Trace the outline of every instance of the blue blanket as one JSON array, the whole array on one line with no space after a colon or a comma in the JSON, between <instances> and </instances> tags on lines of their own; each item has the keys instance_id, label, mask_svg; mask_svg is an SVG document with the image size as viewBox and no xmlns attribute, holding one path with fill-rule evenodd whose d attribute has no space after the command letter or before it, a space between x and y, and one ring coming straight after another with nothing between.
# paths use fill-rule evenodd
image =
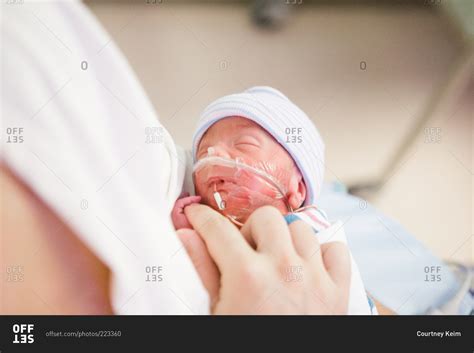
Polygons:
<instances>
[{"instance_id":1,"label":"blue blanket","mask_svg":"<svg viewBox=\"0 0 474 353\"><path fill-rule=\"evenodd\" d=\"M394 311L400 314L423 314L442 305L451 299L459 289L461 284L448 265L433 255L412 235L407 232L401 225L382 214L363 200L348 194L343 186L337 183L324 185L319 201L318 206L327 212L330 221L343 220L349 246L358 265L367 290L372 296ZM458 314L468 314L472 311L473 303L472 296L467 293L459 308Z\"/></svg>"}]
</instances>

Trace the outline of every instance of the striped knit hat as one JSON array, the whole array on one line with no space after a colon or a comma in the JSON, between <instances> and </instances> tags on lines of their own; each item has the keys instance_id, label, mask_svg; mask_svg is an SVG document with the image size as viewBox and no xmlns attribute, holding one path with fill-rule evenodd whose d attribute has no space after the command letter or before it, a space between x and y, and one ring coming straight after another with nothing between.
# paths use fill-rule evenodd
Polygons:
<instances>
[{"instance_id":1,"label":"striped knit hat","mask_svg":"<svg viewBox=\"0 0 474 353\"><path fill-rule=\"evenodd\" d=\"M301 172L307 189L307 196L303 205L314 204L316 199L320 192L324 174L324 144L318 131L307 115L279 91L270 87L259 86L248 89L242 93L228 95L220 98L213 102L205 109L200 118L193 139L193 158L196 163L196 154L201 139L211 125L224 118L232 116L244 117L258 124L274 137L288 152Z\"/></svg>"}]
</instances>

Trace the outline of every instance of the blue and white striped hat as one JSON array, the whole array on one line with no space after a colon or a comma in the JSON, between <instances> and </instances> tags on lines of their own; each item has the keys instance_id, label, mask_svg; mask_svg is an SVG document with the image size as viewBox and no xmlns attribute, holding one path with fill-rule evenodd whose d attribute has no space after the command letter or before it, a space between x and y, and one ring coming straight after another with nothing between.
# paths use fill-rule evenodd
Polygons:
<instances>
[{"instance_id":1,"label":"blue and white striped hat","mask_svg":"<svg viewBox=\"0 0 474 353\"><path fill-rule=\"evenodd\" d=\"M200 117L193 139L193 158L196 163L196 154L201 138L211 125L224 118L232 116L244 117L257 123L275 138L289 153L302 174L307 190L307 196L303 205L314 204L316 199L320 192L323 181L324 171L324 144L318 131L307 115L279 91L270 87L260 86L248 89L242 93L228 95L220 98L208 105Z\"/></svg>"}]
</instances>

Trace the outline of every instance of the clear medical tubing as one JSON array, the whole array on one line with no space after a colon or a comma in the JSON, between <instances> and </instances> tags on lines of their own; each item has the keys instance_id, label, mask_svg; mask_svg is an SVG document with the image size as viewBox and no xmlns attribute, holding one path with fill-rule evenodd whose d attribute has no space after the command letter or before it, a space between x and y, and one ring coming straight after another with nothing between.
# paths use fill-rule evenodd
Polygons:
<instances>
[{"instance_id":1,"label":"clear medical tubing","mask_svg":"<svg viewBox=\"0 0 474 353\"><path fill-rule=\"evenodd\" d=\"M237 225L241 226L252 212L263 205L272 205L285 213L294 211L288 201L286 188L279 180L289 180L288 171L279 169L273 164L266 162L258 162L248 165L238 158L234 160L216 156L207 156L196 162L193 168L193 175L197 193L201 196L204 203L219 211Z\"/></svg>"}]
</instances>

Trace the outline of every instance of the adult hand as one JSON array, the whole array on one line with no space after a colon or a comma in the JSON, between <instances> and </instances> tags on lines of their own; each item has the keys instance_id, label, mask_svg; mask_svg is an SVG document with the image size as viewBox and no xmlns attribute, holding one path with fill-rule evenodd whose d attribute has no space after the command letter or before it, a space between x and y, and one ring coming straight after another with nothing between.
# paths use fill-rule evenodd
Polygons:
<instances>
[{"instance_id":1,"label":"adult hand","mask_svg":"<svg viewBox=\"0 0 474 353\"><path fill-rule=\"evenodd\" d=\"M347 248L344 244L336 242L320 245L311 228L303 222L297 221L288 226L280 213L273 207L266 206L254 211L240 231L227 219L207 206L201 205L192 205L185 208L185 213L194 230L183 230L178 233L211 297L211 310L213 314L347 314L350 280L350 260Z\"/></svg>"}]
</instances>

